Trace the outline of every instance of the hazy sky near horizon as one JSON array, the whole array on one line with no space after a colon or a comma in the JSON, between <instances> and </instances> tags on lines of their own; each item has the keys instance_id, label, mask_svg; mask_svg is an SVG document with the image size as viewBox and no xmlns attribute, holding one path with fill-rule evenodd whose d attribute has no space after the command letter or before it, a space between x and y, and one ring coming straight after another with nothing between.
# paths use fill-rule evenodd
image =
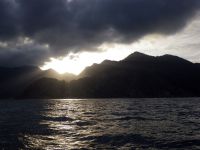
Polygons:
<instances>
[{"instance_id":1,"label":"hazy sky near horizon","mask_svg":"<svg viewBox=\"0 0 200 150\"><path fill-rule=\"evenodd\" d=\"M153 55L161 55L167 53L180 56L195 62L200 62L200 1L198 0L0 0L0 66L10 66L33 65L43 66L45 64L46 69L58 66L66 66L64 71L61 67L60 72L67 71L67 67L75 65L78 69L73 73L77 73L86 66L91 64L100 62L106 59L118 60L122 59L134 51L138 51Z\"/></svg>"}]
</instances>

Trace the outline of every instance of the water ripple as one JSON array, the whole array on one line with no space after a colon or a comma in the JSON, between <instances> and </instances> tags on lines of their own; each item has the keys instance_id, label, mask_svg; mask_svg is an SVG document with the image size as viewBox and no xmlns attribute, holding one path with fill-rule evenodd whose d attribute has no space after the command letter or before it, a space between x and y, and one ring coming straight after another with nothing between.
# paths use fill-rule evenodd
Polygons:
<instances>
[{"instance_id":1,"label":"water ripple","mask_svg":"<svg viewBox=\"0 0 200 150\"><path fill-rule=\"evenodd\" d=\"M0 149L126 149L153 149L157 150L164 149L200 149L200 98L189 98L187 99L110 99L86 100L38 100L0 101Z\"/></svg>"}]
</instances>

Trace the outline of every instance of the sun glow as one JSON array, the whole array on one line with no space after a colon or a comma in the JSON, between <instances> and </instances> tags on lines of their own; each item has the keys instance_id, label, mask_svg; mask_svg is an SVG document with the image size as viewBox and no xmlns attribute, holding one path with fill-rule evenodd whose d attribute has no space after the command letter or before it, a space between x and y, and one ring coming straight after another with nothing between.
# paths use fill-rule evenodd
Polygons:
<instances>
[{"instance_id":1,"label":"sun glow","mask_svg":"<svg viewBox=\"0 0 200 150\"><path fill-rule=\"evenodd\" d=\"M44 66L40 67L42 70L53 69L59 73L62 74L67 72L70 73L77 75L81 72L88 66L90 66L95 63L100 63L106 59L113 60L120 60L129 55L132 51L127 49L125 50L122 46L120 49L120 47L116 45L111 45L109 47L109 51L104 49L108 49L108 46L106 45L102 45L102 46L98 48L102 50L99 52L90 52L72 53L68 54L66 57L60 58L50 58L50 60L49 62L45 62ZM117 50L116 47L116 46L117 46Z\"/></svg>"}]
</instances>

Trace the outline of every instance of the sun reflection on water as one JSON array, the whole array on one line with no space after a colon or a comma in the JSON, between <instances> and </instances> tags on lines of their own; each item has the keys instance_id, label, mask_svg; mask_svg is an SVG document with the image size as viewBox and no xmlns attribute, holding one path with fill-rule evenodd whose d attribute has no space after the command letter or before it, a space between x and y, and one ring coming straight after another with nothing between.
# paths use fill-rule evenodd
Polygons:
<instances>
[{"instance_id":1,"label":"sun reflection on water","mask_svg":"<svg viewBox=\"0 0 200 150\"><path fill-rule=\"evenodd\" d=\"M28 114L32 122L24 122L23 124L26 130L25 130L18 135L18 140L24 144L24 149L103 149L150 149L160 149L172 146L182 145L186 142L192 143L194 148L198 147L199 138L199 108L200 104L199 101L195 101L195 106L189 99L176 104L174 100L150 99L106 99L98 100L45 100L38 104L30 105L26 113L30 113L33 115ZM35 109L38 107L37 112ZM30 125L27 128L26 125Z\"/></svg>"}]
</instances>

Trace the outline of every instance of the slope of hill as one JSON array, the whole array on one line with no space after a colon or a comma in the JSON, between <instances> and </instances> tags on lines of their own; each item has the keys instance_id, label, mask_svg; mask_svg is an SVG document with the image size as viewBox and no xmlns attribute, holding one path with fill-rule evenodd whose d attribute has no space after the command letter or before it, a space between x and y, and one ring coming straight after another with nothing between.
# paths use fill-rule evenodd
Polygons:
<instances>
[{"instance_id":1,"label":"slope of hill","mask_svg":"<svg viewBox=\"0 0 200 150\"><path fill-rule=\"evenodd\" d=\"M68 86L66 82L64 80L60 81L56 79L50 78L42 78L29 85L29 88L25 89L23 96L23 98L66 98L68 95Z\"/></svg>"},{"instance_id":2,"label":"slope of hill","mask_svg":"<svg viewBox=\"0 0 200 150\"><path fill-rule=\"evenodd\" d=\"M68 74L60 75L54 71L52 70L41 71L38 67L32 66L23 66L21 67L10 68L4 67L0 67L0 98L12 98L17 96L23 92L31 83L36 81L41 78L47 77L62 80L70 81L76 77L71 74Z\"/></svg>"}]
</instances>

